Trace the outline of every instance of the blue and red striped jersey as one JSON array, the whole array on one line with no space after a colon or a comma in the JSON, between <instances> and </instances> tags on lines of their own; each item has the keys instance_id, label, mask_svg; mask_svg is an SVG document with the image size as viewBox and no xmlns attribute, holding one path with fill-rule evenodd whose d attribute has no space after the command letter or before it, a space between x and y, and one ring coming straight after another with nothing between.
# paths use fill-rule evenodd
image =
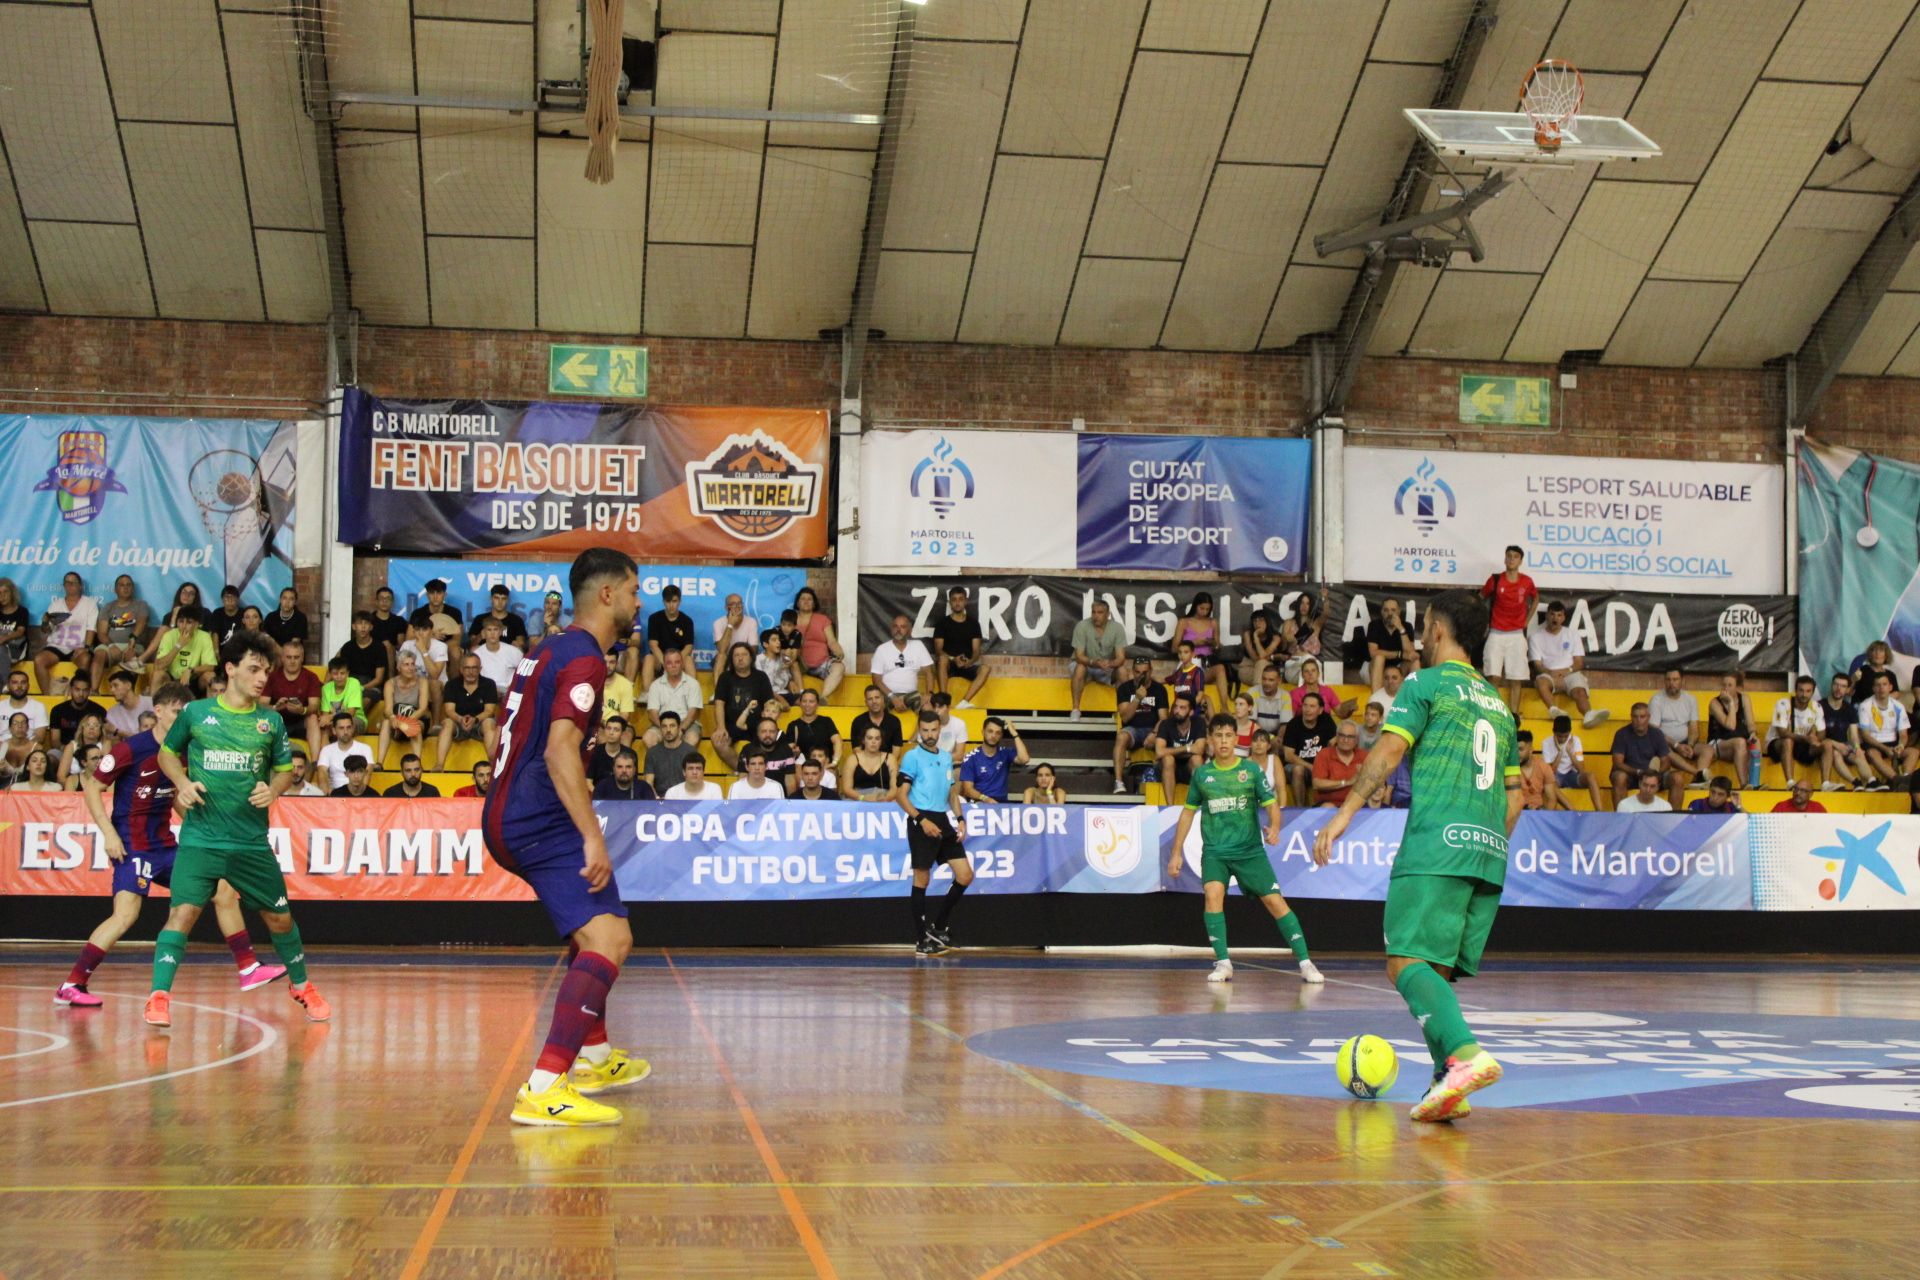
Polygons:
<instances>
[{"instance_id":1,"label":"blue and red striped jersey","mask_svg":"<svg viewBox=\"0 0 1920 1280\"><path fill-rule=\"evenodd\" d=\"M502 706L502 723L494 764L494 781L484 804L483 825L491 847L511 853L515 845L574 830L573 821L559 800L545 757L551 724L565 719L579 726L582 736L582 759L592 747L601 721L602 691L607 672L604 656L594 635L576 626L546 638L519 664Z\"/></svg>"},{"instance_id":2,"label":"blue and red striped jersey","mask_svg":"<svg viewBox=\"0 0 1920 1280\"><path fill-rule=\"evenodd\" d=\"M100 785L113 787L112 822L128 852L170 850L176 846L171 820L174 785L161 771L157 762L159 744L150 730L121 741L97 762L94 775Z\"/></svg>"}]
</instances>

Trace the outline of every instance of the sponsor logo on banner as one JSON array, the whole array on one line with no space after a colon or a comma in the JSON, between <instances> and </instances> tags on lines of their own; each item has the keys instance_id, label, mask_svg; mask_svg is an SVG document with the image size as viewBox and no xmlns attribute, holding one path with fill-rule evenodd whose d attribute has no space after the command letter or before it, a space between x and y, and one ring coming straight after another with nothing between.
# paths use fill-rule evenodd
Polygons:
<instances>
[{"instance_id":1,"label":"sponsor logo on banner","mask_svg":"<svg viewBox=\"0 0 1920 1280\"><path fill-rule=\"evenodd\" d=\"M1139 812L1133 810L1093 810L1087 814L1084 835L1084 851L1087 863L1095 872L1110 878L1122 878L1135 869L1141 860L1143 845Z\"/></svg>"},{"instance_id":2,"label":"sponsor logo on banner","mask_svg":"<svg viewBox=\"0 0 1920 1280\"><path fill-rule=\"evenodd\" d=\"M1827 875L1819 881L1817 891L1822 899L1845 904L1863 870L1895 893L1903 896L1908 892L1882 849L1893 824L1889 819L1863 834L1841 829L1835 832L1836 842L1806 850L1807 855L1820 860Z\"/></svg>"},{"instance_id":3,"label":"sponsor logo on banner","mask_svg":"<svg viewBox=\"0 0 1920 1280\"><path fill-rule=\"evenodd\" d=\"M1414 472L1403 481L1395 492L1394 507L1395 514L1408 518L1423 539L1429 538L1441 520L1454 518L1457 512L1457 502L1453 489L1440 475L1430 459L1424 458Z\"/></svg>"},{"instance_id":4,"label":"sponsor logo on banner","mask_svg":"<svg viewBox=\"0 0 1920 1280\"><path fill-rule=\"evenodd\" d=\"M1076 435L1062 431L897 430L881 428L862 436L860 446L861 555L863 567L944 568L962 562L970 568L994 565L1074 566Z\"/></svg>"},{"instance_id":5,"label":"sponsor logo on banner","mask_svg":"<svg viewBox=\"0 0 1920 1280\"><path fill-rule=\"evenodd\" d=\"M59 435L57 461L34 488L35 492L54 491L62 520L77 525L87 525L101 513L106 493L127 492L107 463L106 436L103 431L64 431Z\"/></svg>"},{"instance_id":6,"label":"sponsor logo on banner","mask_svg":"<svg viewBox=\"0 0 1920 1280\"><path fill-rule=\"evenodd\" d=\"M1756 905L1763 910L1912 910L1920 906L1920 872L1916 872L1916 846L1920 846L1920 817L1896 816L1809 814L1805 815L1769 815L1752 819Z\"/></svg>"},{"instance_id":7,"label":"sponsor logo on banner","mask_svg":"<svg viewBox=\"0 0 1920 1280\"><path fill-rule=\"evenodd\" d=\"M975 479L972 471L946 438L942 435L931 453L920 461L910 474L908 488L911 496L927 503L937 521L944 522L958 503L971 500L975 495Z\"/></svg>"},{"instance_id":8,"label":"sponsor logo on banner","mask_svg":"<svg viewBox=\"0 0 1920 1280\"><path fill-rule=\"evenodd\" d=\"M1772 640L1772 627L1770 621L1753 605L1742 602L1729 606L1721 612L1717 622L1716 631L1721 641L1743 661L1757 647Z\"/></svg>"},{"instance_id":9,"label":"sponsor logo on banner","mask_svg":"<svg viewBox=\"0 0 1920 1280\"><path fill-rule=\"evenodd\" d=\"M689 463L686 469L688 502L693 513L710 519L733 535L755 542L775 537L796 519L810 517L818 511L822 467L807 464L782 443L757 430L750 435L730 435L701 462Z\"/></svg>"}]
</instances>

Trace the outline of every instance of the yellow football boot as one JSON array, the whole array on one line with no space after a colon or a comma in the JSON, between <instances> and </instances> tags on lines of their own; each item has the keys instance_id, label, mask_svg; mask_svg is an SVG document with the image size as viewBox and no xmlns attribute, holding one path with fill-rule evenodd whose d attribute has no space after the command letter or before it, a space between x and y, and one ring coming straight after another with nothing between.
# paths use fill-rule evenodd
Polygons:
<instances>
[{"instance_id":1,"label":"yellow football boot","mask_svg":"<svg viewBox=\"0 0 1920 1280\"><path fill-rule=\"evenodd\" d=\"M595 1064L584 1056L577 1058L572 1071L572 1082L577 1092L584 1096L592 1096L638 1083L650 1075L650 1065L647 1060L634 1057L623 1050L614 1047L605 1063Z\"/></svg>"},{"instance_id":2,"label":"yellow football boot","mask_svg":"<svg viewBox=\"0 0 1920 1280\"><path fill-rule=\"evenodd\" d=\"M535 1094L526 1083L520 1087L510 1119L517 1124L553 1127L585 1127L620 1124L622 1116L618 1109L585 1097L563 1075L545 1090Z\"/></svg>"}]
</instances>

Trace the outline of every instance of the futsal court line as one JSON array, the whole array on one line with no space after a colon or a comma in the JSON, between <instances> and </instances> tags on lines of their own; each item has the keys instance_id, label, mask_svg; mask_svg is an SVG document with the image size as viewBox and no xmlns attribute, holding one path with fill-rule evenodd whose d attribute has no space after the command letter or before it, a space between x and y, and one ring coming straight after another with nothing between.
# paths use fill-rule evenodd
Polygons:
<instances>
[{"instance_id":1,"label":"futsal court line","mask_svg":"<svg viewBox=\"0 0 1920 1280\"><path fill-rule=\"evenodd\" d=\"M556 961L549 970L534 1001L534 1006L504 1058L487 1097L410 1251L400 1276L402 1280L418 1280L482 1138L490 1126L517 1063L524 1060L524 1052L555 979L563 966Z\"/></svg>"},{"instance_id":2,"label":"futsal court line","mask_svg":"<svg viewBox=\"0 0 1920 1280\"><path fill-rule=\"evenodd\" d=\"M689 985L667 949L662 947L660 953L676 983L698 1030L705 1041L754 1145L795 1228L801 1243L820 1280L837 1280L837 1273L807 1213L770 1144L756 1114L735 1079L728 1061L700 1011Z\"/></svg>"},{"instance_id":3,"label":"futsal court line","mask_svg":"<svg viewBox=\"0 0 1920 1280\"><path fill-rule=\"evenodd\" d=\"M1194 1194L1206 1188L1204 1184L1191 1186L1084 1222L1039 1242L983 1272L975 1280L997 1280L1015 1268L1060 1244L1136 1214Z\"/></svg>"},{"instance_id":4,"label":"futsal court line","mask_svg":"<svg viewBox=\"0 0 1920 1280\"><path fill-rule=\"evenodd\" d=\"M23 1050L0 1055L0 1062L35 1056L43 1053L56 1051L71 1044L70 1038L49 1032L23 1027L0 1026L0 1031L9 1031L25 1036L33 1036L46 1039L49 1043L39 1048Z\"/></svg>"},{"instance_id":5,"label":"futsal court line","mask_svg":"<svg viewBox=\"0 0 1920 1280\"><path fill-rule=\"evenodd\" d=\"M177 1006L230 1017L251 1025L263 1032L261 1040L249 1048L220 1059L158 1074L82 1089L0 1102L0 1110L29 1105L54 1102L127 1088L144 1086L234 1064L262 1053L280 1040L279 1033L271 1025L237 1011L174 999L172 1003ZM0 986L0 990L43 992L44 986ZM130 1000L139 1000L139 996L125 996Z\"/></svg>"}]
</instances>

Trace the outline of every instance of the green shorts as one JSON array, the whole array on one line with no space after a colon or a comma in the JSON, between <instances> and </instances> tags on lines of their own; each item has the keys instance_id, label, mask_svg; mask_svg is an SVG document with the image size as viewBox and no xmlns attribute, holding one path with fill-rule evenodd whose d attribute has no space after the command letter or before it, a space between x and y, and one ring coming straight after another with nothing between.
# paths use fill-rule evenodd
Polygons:
<instances>
[{"instance_id":1,"label":"green shorts","mask_svg":"<svg viewBox=\"0 0 1920 1280\"><path fill-rule=\"evenodd\" d=\"M197 847L184 840L179 845L169 890L174 904L205 906L212 898L218 881L223 879L232 885L246 908L268 912L286 912L289 907L285 879L272 852L264 846L250 850Z\"/></svg>"},{"instance_id":2,"label":"green shorts","mask_svg":"<svg viewBox=\"0 0 1920 1280\"><path fill-rule=\"evenodd\" d=\"M1452 968L1457 976L1471 976L1477 972L1500 900L1501 887L1476 878L1429 874L1412 874L1392 877L1386 899L1384 918L1385 951L1390 956L1409 957Z\"/></svg>"},{"instance_id":3,"label":"green shorts","mask_svg":"<svg viewBox=\"0 0 1920 1280\"><path fill-rule=\"evenodd\" d=\"M1203 850L1200 871L1203 883L1227 883L1230 878L1238 881L1244 894L1262 897L1278 892L1277 878L1270 861L1264 852L1218 854L1210 850Z\"/></svg>"}]
</instances>

